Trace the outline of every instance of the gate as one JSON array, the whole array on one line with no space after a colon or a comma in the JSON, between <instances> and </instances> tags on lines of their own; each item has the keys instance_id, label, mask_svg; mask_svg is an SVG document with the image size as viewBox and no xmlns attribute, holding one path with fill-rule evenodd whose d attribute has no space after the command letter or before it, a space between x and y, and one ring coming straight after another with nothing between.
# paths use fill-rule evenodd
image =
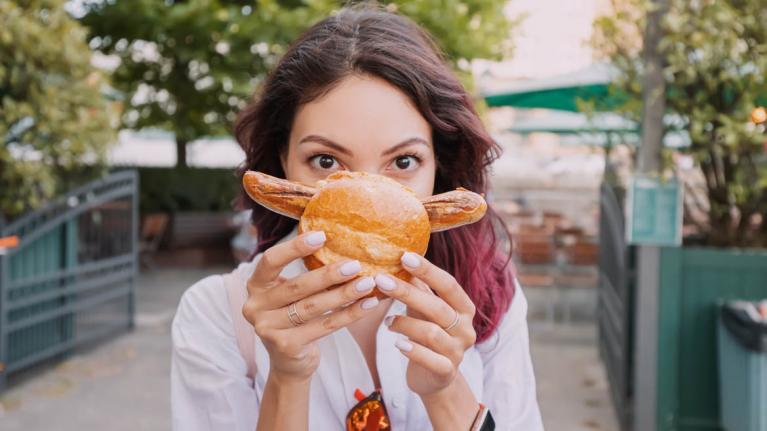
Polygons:
<instances>
[{"instance_id":1,"label":"gate","mask_svg":"<svg viewBox=\"0 0 767 431\"><path fill-rule=\"evenodd\" d=\"M16 235L20 241L19 246L0 256L0 390L4 389L7 377L15 372L52 358L62 358L76 347L133 327L134 287L137 275L138 177L134 171L121 171L77 189L47 205L0 228L0 237Z\"/></svg>"},{"instance_id":2,"label":"gate","mask_svg":"<svg viewBox=\"0 0 767 431\"><path fill-rule=\"evenodd\" d=\"M622 430L631 430L633 410L633 304L635 281L635 249L627 244L625 238L625 221L623 209L623 196L620 190L604 182L601 186L600 198L599 258L598 315L599 350L606 369L613 401Z\"/></svg>"}]
</instances>

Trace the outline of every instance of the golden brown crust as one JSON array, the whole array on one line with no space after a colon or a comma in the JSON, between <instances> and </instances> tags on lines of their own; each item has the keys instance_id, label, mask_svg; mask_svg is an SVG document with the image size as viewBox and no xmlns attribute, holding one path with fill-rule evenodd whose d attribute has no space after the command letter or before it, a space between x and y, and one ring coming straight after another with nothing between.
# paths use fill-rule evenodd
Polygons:
<instances>
[{"instance_id":1,"label":"golden brown crust","mask_svg":"<svg viewBox=\"0 0 767 431\"><path fill-rule=\"evenodd\" d=\"M382 272L409 279L409 275L401 268L400 257L406 250L424 255L428 246L430 227L426 211L413 192L395 181L383 176L352 172L338 172L329 176L314 198L308 203L299 223L299 231L323 230L327 237L326 244L309 259L305 259L308 268L322 264L328 264L344 259L358 259L362 265L361 275L373 275Z\"/></svg>"},{"instance_id":2,"label":"golden brown crust","mask_svg":"<svg viewBox=\"0 0 767 431\"><path fill-rule=\"evenodd\" d=\"M456 190L432 196L423 200L422 202L428 214L432 232L437 232L468 224L474 223L483 217L487 209L487 205L483 197L478 194L460 187Z\"/></svg>"},{"instance_id":3,"label":"golden brown crust","mask_svg":"<svg viewBox=\"0 0 767 431\"><path fill-rule=\"evenodd\" d=\"M288 217L296 219L300 218L308 201L318 192L315 188L298 183L278 178L256 171L246 171L243 177L243 186L248 195L256 202L270 210Z\"/></svg>"}]
</instances>

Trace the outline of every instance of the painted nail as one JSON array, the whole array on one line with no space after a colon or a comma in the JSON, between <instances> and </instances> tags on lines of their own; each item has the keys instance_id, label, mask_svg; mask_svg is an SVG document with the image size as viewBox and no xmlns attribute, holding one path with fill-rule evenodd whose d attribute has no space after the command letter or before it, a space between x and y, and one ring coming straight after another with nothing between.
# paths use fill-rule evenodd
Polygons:
<instances>
[{"instance_id":1,"label":"painted nail","mask_svg":"<svg viewBox=\"0 0 767 431\"><path fill-rule=\"evenodd\" d=\"M345 263L340 267L339 271L341 275L346 276L350 276L358 273L361 269L360 261L354 260Z\"/></svg>"},{"instance_id":2,"label":"painted nail","mask_svg":"<svg viewBox=\"0 0 767 431\"><path fill-rule=\"evenodd\" d=\"M355 286L356 291L362 293L360 292L365 292L370 290L375 286L375 282L372 277L364 277L357 282Z\"/></svg>"},{"instance_id":3,"label":"painted nail","mask_svg":"<svg viewBox=\"0 0 767 431\"><path fill-rule=\"evenodd\" d=\"M396 285L395 281L391 277L387 275L381 274L377 274L375 278L376 285L385 291L390 291L394 289Z\"/></svg>"},{"instance_id":4,"label":"painted nail","mask_svg":"<svg viewBox=\"0 0 767 431\"><path fill-rule=\"evenodd\" d=\"M373 308L377 305L378 305L379 301L376 297L372 297L366 299L362 302L361 307L366 310L368 310Z\"/></svg>"},{"instance_id":5,"label":"painted nail","mask_svg":"<svg viewBox=\"0 0 767 431\"><path fill-rule=\"evenodd\" d=\"M416 268L420 266L420 260L418 256L414 253L410 252L406 252L402 255L401 260L401 262L405 265L411 268Z\"/></svg>"},{"instance_id":6,"label":"painted nail","mask_svg":"<svg viewBox=\"0 0 767 431\"><path fill-rule=\"evenodd\" d=\"M395 346L401 350L406 352L410 352L413 348L413 345L409 342L408 341L403 339L398 339L400 340L395 341Z\"/></svg>"},{"instance_id":7,"label":"painted nail","mask_svg":"<svg viewBox=\"0 0 767 431\"><path fill-rule=\"evenodd\" d=\"M388 327L390 327L392 324L395 317L394 315L389 315L391 316L387 316L384 320L384 324Z\"/></svg>"},{"instance_id":8,"label":"painted nail","mask_svg":"<svg viewBox=\"0 0 767 431\"><path fill-rule=\"evenodd\" d=\"M324 231L317 231L309 234L304 238L304 242L308 245L312 247L318 246L322 244L326 241L326 237Z\"/></svg>"}]
</instances>

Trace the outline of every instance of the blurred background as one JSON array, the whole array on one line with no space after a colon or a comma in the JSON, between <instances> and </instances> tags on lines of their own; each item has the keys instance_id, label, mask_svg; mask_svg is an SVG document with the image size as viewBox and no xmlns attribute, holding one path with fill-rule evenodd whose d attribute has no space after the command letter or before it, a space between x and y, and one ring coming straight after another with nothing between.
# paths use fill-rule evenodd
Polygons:
<instances>
[{"instance_id":1,"label":"blurred background","mask_svg":"<svg viewBox=\"0 0 767 431\"><path fill-rule=\"evenodd\" d=\"M528 298L531 347L544 423L549 430L767 430L767 340L767 277L767 3L763 0L419 0L381 2L387 9L408 15L435 35L504 153L493 165L489 201L501 213L511 233L515 270ZM0 0L0 428L4 430L169 429L170 323L183 290L206 275L227 272L254 251L256 234L247 213L233 209L238 186L234 171L245 155L231 136L232 122L288 45L305 28L343 6L344 2L323 0Z\"/></svg>"}]
</instances>

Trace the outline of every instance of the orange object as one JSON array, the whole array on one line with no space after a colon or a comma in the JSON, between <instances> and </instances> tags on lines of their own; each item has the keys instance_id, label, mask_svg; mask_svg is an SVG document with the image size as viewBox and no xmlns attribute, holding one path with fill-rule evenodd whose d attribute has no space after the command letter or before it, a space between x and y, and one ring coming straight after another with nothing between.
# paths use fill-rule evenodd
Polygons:
<instances>
[{"instance_id":1,"label":"orange object","mask_svg":"<svg viewBox=\"0 0 767 431\"><path fill-rule=\"evenodd\" d=\"M374 390L367 398L359 389L355 389L355 396L359 401L348 413L346 419L346 431L391 431L390 421L383 402L380 390Z\"/></svg>"},{"instance_id":2,"label":"orange object","mask_svg":"<svg viewBox=\"0 0 767 431\"><path fill-rule=\"evenodd\" d=\"M366 397L359 388L356 388L355 391L354 395L358 402L359 401L363 401Z\"/></svg>"},{"instance_id":3,"label":"orange object","mask_svg":"<svg viewBox=\"0 0 767 431\"><path fill-rule=\"evenodd\" d=\"M766 107L757 107L752 111L751 115L751 119L753 123L758 124L763 123L767 121L767 109L764 108Z\"/></svg>"},{"instance_id":4,"label":"orange object","mask_svg":"<svg viewBox=\"0 0 767 431\"><path fill-rule=\"evenodd\" d=\"M19 243L19 239L18 236L13 235L15 236L1 237L0 238L0 248L13 248L18 247Z\"/></svg>"}]
</instances>

